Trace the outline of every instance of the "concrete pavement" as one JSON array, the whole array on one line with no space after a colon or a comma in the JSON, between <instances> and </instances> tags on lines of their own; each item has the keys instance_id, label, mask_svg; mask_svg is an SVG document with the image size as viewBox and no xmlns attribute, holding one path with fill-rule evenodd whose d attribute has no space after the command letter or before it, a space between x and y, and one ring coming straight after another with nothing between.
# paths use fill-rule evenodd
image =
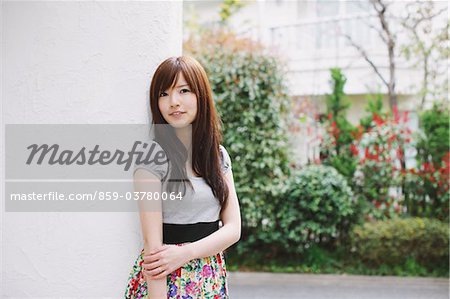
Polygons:
<instances>
[{"instance_id":1,"label":"concrete pavement","mask_svg":"<svg viewBox=\"0 0 450 299\"><path fill-rule=\"evenodd\" d=\"M310 299L449 299L449 279L423 278L408 278L377 276L335 275L260 273L245 272L229 272L229 287L230 299L291 299L295 298Z\"/></svg>"}]
</instances>

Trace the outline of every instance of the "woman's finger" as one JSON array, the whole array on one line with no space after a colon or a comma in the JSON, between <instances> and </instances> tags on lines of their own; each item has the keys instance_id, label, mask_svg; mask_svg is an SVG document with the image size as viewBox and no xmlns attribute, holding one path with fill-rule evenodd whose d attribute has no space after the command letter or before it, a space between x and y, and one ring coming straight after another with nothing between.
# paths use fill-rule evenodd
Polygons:
<instances>
[{"instance_id":1,"label":"woman's finger","mask_svg":"<svg viewBox=\"0 0 450 299\"><path fill-rule=\"evenodd\" d=\"M163 265L163 261L162 260L158 260L158 261L153 262L146 264L148 263L143 263L142 267L147 270L152 270L157 268L158 267Z\"/></svg>"},{"instance_id":2,"label":"woman's finger","mask_svg":"<svg viewBox=\"0 0 450 299\"><path fill-rule=\"evenodd\" d=\"M151 270L145 270L146 274L149 276L154 276L161 273L162 272L164 272L164 269L162 267L158 267L158 268Z\"/></svg>"},{"instance_id":3,"label":"woman's finger","mask_svg":"<svg viewBox=\"0 0 450 299\"><path fill-rule=\"evenodd\" d=\"M143 259L146 264L159 260L161 257L161 255L159 254L154 254L150 255L144 255Z\"/></svg>"}]
</instances>

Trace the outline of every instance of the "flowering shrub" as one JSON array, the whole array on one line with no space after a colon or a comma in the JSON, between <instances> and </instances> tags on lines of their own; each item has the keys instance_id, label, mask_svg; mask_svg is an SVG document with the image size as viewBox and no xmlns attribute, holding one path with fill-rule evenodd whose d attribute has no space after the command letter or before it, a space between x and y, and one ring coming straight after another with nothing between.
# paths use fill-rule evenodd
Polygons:
<instances>
[{"instance_id":1,"label":"flowering shrub","mask_svg":"<svg viewBox=\"0 0 450 299\"><path fill-rule=\"evenodd\" d=\"M369 219L381 219L390 218L402 212L402 192L403 175L405 172L405 164L404 156L405 148L411 141L411 131L405 126L408 119L408 112L400 113L394 108L392 115L373 114L372 125L363 134L359 133L351 147L351 151L359 159L354 179L356 188L360 196L367 200L372 206L369 210L367 215Z\"/></svg>"},{"instance_id":2,"label":"flowering shrub","mask_svg":"<svg viewBox=\"0 0 450 299\"><path fill-rule=\"evenodd\" d=\"M449 186L449 110L443 106L436 105L430 110L423 113L421 117L421 135L413 135L407 126L408 112L400 113L395 106L392 113L383 112L382 95L376 95L371 99L366 109L370 114L360 120L360 125L355 128L347 121L344 113L348 107L343 90L346 80L340 69L331 69L333 93L327 96L327 108L328 116L322 122L324 133L321 139L320 162L333 167L346 177L355 194L359 198L360 207L367 220L391 218L403 213L413 216L436 217L442 220L448 220ZM417 167L406 169L405 153L408 149L417 152Z\"/></svg>"},{"instance_id":3,"label":"flowering shrub","mask_svg":"<svg viewBox=\"0 0 450 299\"><path fill-rule=\"evenodd\" d=\"M422 131L418 138L418 143L417 147L418 153L417 160L418 164L417 168L408 170L405 175L405 197L408 214L415 216L434 217L448 222L449 212L449 186L450 156L448 140L449 136L449 128L450 122L448 109L435 105L431 110L424 112L421 116L421 125Z\"/></svg>"},{"instance_id":4,"label":"flowering shrub","mask_svg":"<svg viewBox=\"0 0 450 299\"><path fill-rule=\"evenodd\" d=\"M425 162L420 165L418 169L409 169L405 175L406 179L405 191L406 203L408 214L415 216L434 217L444 221L448 221L449 207L449 187L450 153L447 152L445 156L440 163L435 163Z\"/></svg>"}]
</instances>

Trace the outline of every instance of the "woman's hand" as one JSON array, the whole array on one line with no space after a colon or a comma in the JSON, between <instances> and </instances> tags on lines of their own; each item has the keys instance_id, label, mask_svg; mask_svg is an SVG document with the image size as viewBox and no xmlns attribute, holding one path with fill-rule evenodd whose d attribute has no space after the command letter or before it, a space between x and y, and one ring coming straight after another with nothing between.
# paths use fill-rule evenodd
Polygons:
<instances>
[{"instance_id":1,"label":"woman's hand","mask_svg":"<svg viewBox=\"0 0 450 299\"><path fill-rule=\"evenodd\" d=\"M188 252L184 246L171 245L163 244L162 246L154 250L147 255L144 255L143 259L144 259L142 266L144 270L144 274L151 279L161 279L182 266L190 260Z\"/></svg>"}]
</instances>

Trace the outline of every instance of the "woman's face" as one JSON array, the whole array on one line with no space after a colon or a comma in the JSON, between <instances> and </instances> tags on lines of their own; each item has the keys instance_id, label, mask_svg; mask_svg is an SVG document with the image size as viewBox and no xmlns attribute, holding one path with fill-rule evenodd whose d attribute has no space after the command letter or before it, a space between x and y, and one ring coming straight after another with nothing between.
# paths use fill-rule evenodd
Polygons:
<instances>
[{"instance_id":1,"label":"woman's face","mask_svg":"<svg viewBox=\"0 0 450 299\"><path fill-rule=\"evenodd\" d=\"M190 87L187 83L182 73L180 71L176 84L172 87L159 95L158 104L160 110L165 120L171 125L176 128L182 128L191 124L195 119L197 112L197 96L192 92Z\"/></svg>"}]
</instances>

